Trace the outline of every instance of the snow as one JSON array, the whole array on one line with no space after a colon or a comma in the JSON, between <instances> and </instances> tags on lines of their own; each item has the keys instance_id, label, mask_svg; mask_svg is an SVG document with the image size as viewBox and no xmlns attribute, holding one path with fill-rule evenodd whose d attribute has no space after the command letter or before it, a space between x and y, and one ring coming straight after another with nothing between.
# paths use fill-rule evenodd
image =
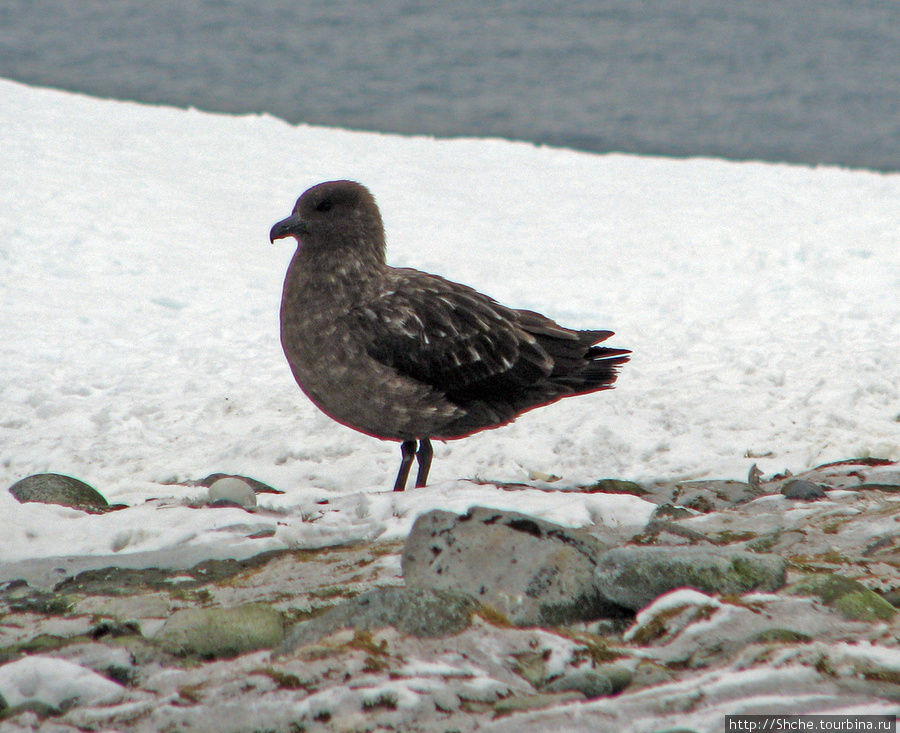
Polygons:
<instances>
[{"instance_id":1,"label":"snow","mask_svg":"<svg viewBox=\"0 0 900 733\"><path fill-rule=\"evenodd\" d=\"M638 480L745 477L754 462L767 474L862 455L900 459L900 278L899 175L831 168L590 154L490 139L439 140L291 125L270 116L231 116L97 99L0 80L0 478L7 486L32 473L55 472L77 476L128 509L100 516L37 504L20 505L0 491L0 511L6 519L0 561L77 554L121 554L201 544L240 551L404 535L418 513L437 507L460 512L474 504L511 508L572 526L642 524L652 507L639 499L557 491L608 477ZM614 389L528 413L511 426L437 446L430 488L397 496L388 491L399 463L398 447L350 431L317 412L296 387L280 350L277 317L282 279L292 247L266 241L270 225L288 214L297 195L315 182L353 178L369 186L383 208L391 263L432 271L478 288L508 305L539 310L567 325L616 330L610 344L635 351ZM282 496L260 495L257 513L190 508L206 489L171 485L217 472L248 475L286 491ZM247 540L247 524L274 526L274 537ZM527 483L520 491L497 488L496 481Z\"/></svg>"},{"instance_id":2,"label":"snow","mask_svg":"<svg viewBox=\"0 0 900 733\"><path fill-rule=\"evenodd\" d=\"M73 704L109 704L119 702L124 694L122 686L82 666L57 658L35 655L17 660L0 666L0 694L10 707L29 702L38 701L55 708L61 709Z\"/></svg>"}]
</instances>

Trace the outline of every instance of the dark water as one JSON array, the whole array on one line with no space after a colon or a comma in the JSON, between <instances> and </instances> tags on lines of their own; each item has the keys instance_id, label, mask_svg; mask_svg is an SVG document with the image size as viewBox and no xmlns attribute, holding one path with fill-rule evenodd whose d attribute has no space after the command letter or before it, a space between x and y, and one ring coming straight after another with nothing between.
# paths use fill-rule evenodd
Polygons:
<instances>
[{"instance_id":1,"label":"dark water","mask_svg":"<svg viewBox=\"0 0 900 733\"><path fill-rule=\"evenodd\" d=\"M0 76L103 96L232 112L266 111L291 121L393 132L506 137L596 151L623 151L680 156L702 155L900 170L900 0L620 0L607 2L527 0L360 1L326 0L0 0Z\"/></svg>"}]
</instances>

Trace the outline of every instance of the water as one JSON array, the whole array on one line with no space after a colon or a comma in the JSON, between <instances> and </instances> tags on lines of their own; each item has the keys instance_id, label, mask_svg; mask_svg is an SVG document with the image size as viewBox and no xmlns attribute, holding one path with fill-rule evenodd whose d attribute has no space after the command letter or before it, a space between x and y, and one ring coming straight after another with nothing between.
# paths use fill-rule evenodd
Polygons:
<instances>
[{"instance_id":1,"label":"water","mask_svg":"<svg viewBox=\"0 0 900 733\"><path fill-rule=\"evenodd\" d=\"M621 151L678 156L700 155L900 170L900 0L710 0L500 1L268 0L0 0L0 76L103 96L229 112L268 112L291 121L360 129L453 136L497 136L596 151Z\"/></svg>"}]
</instances>

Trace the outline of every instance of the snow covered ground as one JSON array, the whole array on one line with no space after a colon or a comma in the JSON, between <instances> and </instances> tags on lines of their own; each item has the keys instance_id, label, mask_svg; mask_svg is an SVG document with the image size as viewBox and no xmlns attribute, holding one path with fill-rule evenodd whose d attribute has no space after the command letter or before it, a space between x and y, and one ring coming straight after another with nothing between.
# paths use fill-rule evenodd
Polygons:
<instances>
[{"instance_id":1,"label":"snow covered ground","mask_svg":"<svg viewBox=\"0 0 900 733\"><path fill-rule=\"evenodd\" d=\"M497 140L434 140L291 125L269 116L229 116L97 99L0 80L0 483L7 485L36 472L74 475L131 509L98 517L40 504L19 505L1 490L0 560L138 551L196 543L251 543L254 548L312 544L355 536L401 536L418 512L439 506L461 511L473 503L508 507L571 525L644 522L651 507L638 499L545 491L612 477L631 479L744 478L754 462L767 474L855 456L900 457L900 175L782 165L589 154ZM295 385L280 349L277 312L291 245L266 239L271 225L288 214L297 196L313 183L347 177L368 185L383 208L391 264L417 267L472 285L507 305L538 310L569 326L616 330L609 344L634 350L614 390L535 410L508 427L437 446L430 488L396 497L388 492L400 460L397 445L362 436L320 415ZM288 492L282 496L261 495L262 512L279 530L268 540L242 540L240 510L195 510L181 504L205 490L168 485L214 472L247 474ZM560 480L515 492L465 480L523 482L557 476Z\"/></svg>"}]
</instances>

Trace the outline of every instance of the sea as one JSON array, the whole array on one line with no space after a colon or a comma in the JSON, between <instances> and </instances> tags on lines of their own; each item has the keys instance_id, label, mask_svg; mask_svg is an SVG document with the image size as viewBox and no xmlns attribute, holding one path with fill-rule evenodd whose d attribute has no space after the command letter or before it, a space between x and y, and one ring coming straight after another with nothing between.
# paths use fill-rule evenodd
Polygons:
<instances>
[{"instance_id":1,"label":"sea","mask_svg":"<svg viewBox=\"0 0 900 733\"><path fill-rule=\"evenodd\" d=\"M105 97L231 113L269 113L291 122L440 137L497 137L598 152L621 152L680 157L703 156L900 171L900 0L440 0L0 0L0 77Z\"/></svg>"}]
</instances>

